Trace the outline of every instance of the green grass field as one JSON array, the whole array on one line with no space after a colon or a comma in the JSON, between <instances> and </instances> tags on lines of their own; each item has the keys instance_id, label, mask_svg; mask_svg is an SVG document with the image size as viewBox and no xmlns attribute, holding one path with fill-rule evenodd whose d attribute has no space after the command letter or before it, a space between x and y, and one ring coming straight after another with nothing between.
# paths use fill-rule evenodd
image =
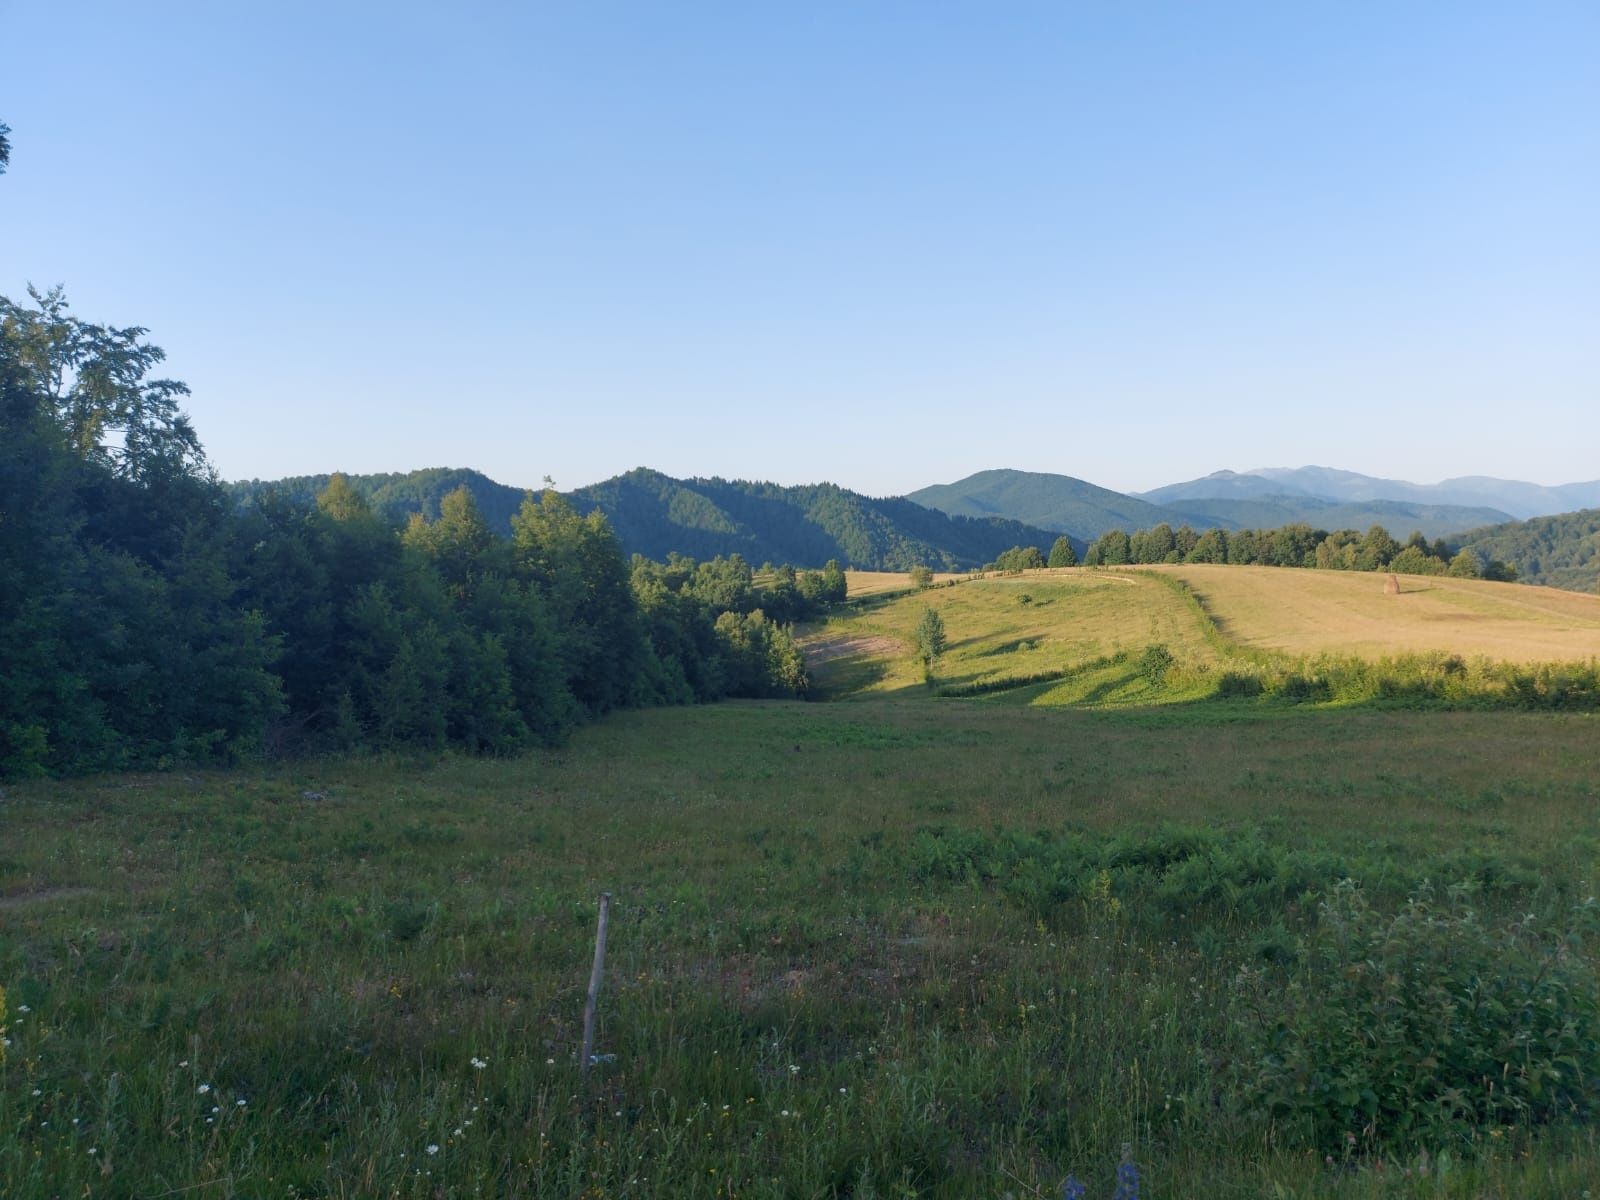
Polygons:
<instances>
[{"instance_id":1,"label":"green grass field","mask_svg":"<svg viewBox=\"0 0 1600 1200\"><path fill-rule=\"evenodd\" d=\"M9 1197L1058 1197L1069 1172L1105 1198L1125 1146L1143 1173L1143 1197L1586 1197L1600 1179L1600 998L1594 882L1600 866L1600 715L1216 698L1222 672L1291 653L1244 637L1268 616L1270 588L1200 574L1076 570L967 582L916 593L884 585L806 636L823 691L848 703L749 703L625 713L580 731L566 749L520 759L358 759L17 785L0 794L0 979L9 1009L0 1079L0 1194ZM585 1081L577 1056L598 893L616 896L596 1067ZM925 604L941 611L952 643L929 690L908 641ZM1507 620L1499 593L1470 588L1429 600ZM1312 590L1276 618L1285 638L1337 594ZM1152 643L1173 656L1158 677L1142 663Z\"/></svg>"},{"instance_id":2,"label":"green grass field","mask_svg":"<svg viewBox=\"0 0 1600 1200\"><path fill-rule=\"evenodd\" d=\"M1429 695L1449 702L1593 707L1600 698L1600 597L1511 584L1406 576L1399 596L1385 596L1380 574L1246 567L1186 566L1049 570L967 580L922 591L878 588L802 635L820 693L833 699L927 692L912 633L925 607L940 612L951 644L935 670L939 689L948 697L984 694L1003 703L1051 706L1143 706L1211 700L1229 673L1265 677L1269 693L1285 677L1317 685L1283 691L1341 704ZM1157 678L1140 662L1144 649L1158 644L1172 657L1172 668Z\"/></svg>"},{"instance_id":3,"label":"green grass field","mask_svg":"<svg viewBox=\"0 0 1600 1200\"><path fill-rule=\"evenodd\" d=\"M1391 908L1422 881L1473 883L1488 914L1561 914L1589 890L1600 855L1600 743L1592 717L1530 714L1307 712L1241 713L1226 706L1083 712L891 699L844 704L748 703L624 714L582 731L566 751L518 760L342 761L221 774L117 777L10 787L0 808L0 972L10 1003L8 1059L0 1074L0 1192L8 1196L1055 1196L1070 1170L1102 1196L1128 1142L1153 1197L1580 1196L1600 1173L1592 1125L1526 1121L1411 1146L1335 1156L1249 1099L1261 1004L1303 969L1279 952L1313 922L1313 893L1348 872ZM575 1061L598 891L617 896L598 1050L614 1056L585 1085Z\"/></svg>"}]
</instances>

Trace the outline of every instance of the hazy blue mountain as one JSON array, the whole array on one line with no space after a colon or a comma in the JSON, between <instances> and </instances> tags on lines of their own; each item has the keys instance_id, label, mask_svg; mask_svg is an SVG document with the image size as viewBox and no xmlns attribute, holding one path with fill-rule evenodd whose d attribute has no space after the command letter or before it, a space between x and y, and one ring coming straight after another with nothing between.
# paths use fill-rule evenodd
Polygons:
<instances>
[{"instance_id":1,"label":"hazy blue mountain","mask_svg":"<svg viewBox=\"0 0 1600 1200\"><path fill-rule=\"evenodd\" d=\"M1182 514L1138 498L1115 492L1070 476L1002 469L983 471L949 484L926 487L908 495L908 500L949 514L971 517L1005 517L1049 530L1065 532L1086 542L1113 528L1132 530L1150 527L1165 521L1177 526L1184 520Z\"/></svg>"},{"instance_id":2,"label":"hazy blue mountain","mask_svg":"<svg viewBox=\"0 0 1600 1200\"><path fill-rule=\"evenodd\" d=\"M875 499L827 483L798 487L717 479L677 479L643 468L567 494L579 511L603 510L627 551L662 560L675 551L698 559L737 553L756 564L771 561L818 567L831 558L861 569L906 570L917 564L953 571L983 565L1014 545L1036 546L1047 553L1056 533L998 517L968 518L943 514L902 498ZM383 513L398 521L414 511L436 516L443 496L461 485L467 487L494 528L505 534L526 493L471 470L436 468L404 474L352 475L349 483ZM251 504L271 488L307 505L328 482L328 475L228 484L238 503Z\"/></svg>"},{"instance_id":3,"label":"hazy blue mountain","mask_svg":"<svg viewBox=\"0 0 1600 1200\"><path fill-rule=\"evenodd\" d=\"M1132 494L1152 504L1182 507L1182 502L1190 500L1281 498L1287 496L1322 498L1307 490L1257 474L1222 470L1197 479L1168 485L1145 492Z\"/></svg>"},{"instance_id":4,"label":"hazy blue mountain","mask_svg":"<svg viewBox=\"0 0 1600 1200\"><path fill-rule=\"evenodd\" d=\"M1432 485L1380 478L1324 467L1311 466L1299 468L1264 468L1249 472L1311 495L1342 501L1400 500L1429 504L1442 504L1495 509L1516 518L1549 515L1600 504L1600 481L1573 483L1553 487L1527 482L1479 476L1456 477Z\"/></svg>"},{"instance_id":5,"label":"hazy blue mountain","mask_svg":"<svg viewBox=\"0 0 1600 1200\"><path fill-rule=\"evenodd\" d=\"M1380 500L1344 503L1303 495L1265 495L1249 498L1199 498L1173 501L1167 506L1181 513L1196 528L1217 525L1227 528L1273 528L1300 522L1325 530L1350 529L1365 530L1376 524L1383 526L1400 539L1417 530L1430 539L1451 536L1473 528L1512 520L1508 513L1489 508L1423 504L1403 501Z\"/></svg>"},{"instance_id":6,"label":"hazy blue mountain","mask_svg":"<svg viewBox=\"0 0 1600 1200\"><path fill-rule=\"evenodd\" d=\"M1499 513L1514 519L1553 514L1600 505L1600 480L1551 486L1484 476L1463 476L1429 484L1382 478L1328 467L1308 466L1297 468L1261 468L1246 472L1221 471L1193 480L1171 484L1135 495L1153 504L1176 506L1195 500L1232 499L1302 496L1348 504L1368 504L1375 501L1397 501L1434 507L1447 506ZM1464 514L1438 513L1437 520L1458 530L1469 526L1455 524Z\"/></svg>"}]
</instances>

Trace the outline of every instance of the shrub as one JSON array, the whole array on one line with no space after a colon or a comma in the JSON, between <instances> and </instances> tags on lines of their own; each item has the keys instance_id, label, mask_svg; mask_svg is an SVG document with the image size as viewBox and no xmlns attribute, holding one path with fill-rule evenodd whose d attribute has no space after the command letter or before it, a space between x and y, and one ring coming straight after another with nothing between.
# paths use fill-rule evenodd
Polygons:
<instances>
[{"instance_id":1,"label":"shrub","mask_svg":"<svg viewBox=\"0 0 1600 1200\"><path fill-rule=\"evenodd\" d=\"M1577 938L1595 917L1590 905L1576 911L1571 929L1549 932L1531 915L1500 926L1485 922L1471 904L1472 888L1456 887L1441 902L1425 887L1391 917L1376 913L1348 879L1324 900L1317 925L1301 944L1300 964L1284 986L1264 973L1244 976L1255 981L1262 1009L1276 1017L1255 1032L1246 1091L1278 1123L1295 1125L1322 1150L1344 1153L1352 1138L1367 1151L1471 1139L1503 1126L1583 1120L1594 1111L1600 1082L1600 980L1577 950Z\"/></svg>"},{"instance_id":2,"label":"shrub","mask_svg":"<svg viewBox=\"0 0 1600 1200\"><path fill-rule=\"evenodd\" d=\"M1252 698L1260 696L1263 690L1261 681L1256 675L1238 671L1225 671L1219 676L1216 695L1221 698Z\"/></svg>"},{"instance_id":3,"label":"shrub","mask_svg":"<svg viewBox=\"0 0 1600 1200\"><path fill-rule=\"evenodd\" d=\"M1146 647L1139 658L1137 666L1140 673L1152 686L1161 686L1174 662L1174 657L1168 647L1162 644L1151 644Z\"/></svg>"}]
</instances>

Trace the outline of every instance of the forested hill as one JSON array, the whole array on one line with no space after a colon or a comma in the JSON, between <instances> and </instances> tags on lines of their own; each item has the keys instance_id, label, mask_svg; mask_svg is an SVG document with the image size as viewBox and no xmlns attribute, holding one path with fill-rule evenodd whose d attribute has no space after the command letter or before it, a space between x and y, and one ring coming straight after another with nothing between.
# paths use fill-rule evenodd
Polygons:
<instances>
[{"instance_id":1,"label":"forested hill","mask_svg":"<svg viewBox=\"0 0 1600 1200\"><path fill-rule=\"evenodd\" d=\"M1067 533L1085 543L1112 529L1133 530L1166 521L1175 525L1184 520L1181 513L1065 475L998 469L983 471L949 484L934 485L910 493L909 498L921 505L950 514L971 517L1000 517L1024 521L1048 530Z\"/></svg>"},{"instance_id":2,"label":"forested hill","mask_svg":"<svg viewBox=\"0 0 1600 1200\"><path fill-rule=\"evenodd\" d=\"M1010 519L955 517L901 498L875 499L828 483L793 487L716 478L681 480L642 468L566 495L581 513L598 509L607 516L627 552L659 560L674 552L700 559L737 553L752 563L783 562L815 566L834 558L852 567L870 570L906 570L919 564L949 571L983 565L1013 546L1035 546L1047 552L1056 534ZM467 487L493 529L506 534L525 493L470 470L437 468L409 473L348 476L349 484L380 512L397 519L415 511L436 517L442 498L457 487ZM272 489L309 504L330 476L304 476L275 481L251 481L227 485L238 502L247 507Z\"/></svg>"},{"instance_id":3,"label":"forested hill","mask_svg":"<svg viewBox=\"0 0 1600 1200\"><path fill-rule=\"evenodd\" d=\"M508 537L511 532L511 518L521 506L526 490L501 484L474 470L459 468L431 468L405 473L384 473L346 476L349 486L377 512L393 520L403 520L415 511L433 520L440 515L442 498L463 486L472 494L478 509L493 530ZM253 507L260 497L273 491L298 504L310 506L331 481L331 473L266 481L254 480L233 482L223 485L242 508Z\"/></svg>"},{"instance_id":4,"label":"forested hill","mask_svg":"<svg viewBox=\"0 0 1600 1200\"><path fill-rule=\"evenodd\" d=\"M1461 545L1488 559L1499 559L1515 567L1520 580L1578 591L1600 591L1600 509L1590 509L1475 529L1458 539Z\"/></svg>"}]
</instances>

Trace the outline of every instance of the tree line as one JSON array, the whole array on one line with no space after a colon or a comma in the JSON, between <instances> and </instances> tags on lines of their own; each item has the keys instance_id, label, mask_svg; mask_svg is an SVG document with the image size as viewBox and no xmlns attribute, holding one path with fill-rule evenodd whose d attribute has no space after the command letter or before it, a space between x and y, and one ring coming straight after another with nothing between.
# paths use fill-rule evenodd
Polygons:
<instances>
[{"instance_id":1,"label":"tree line","mask_svg":"<svg viewBox=\"0 0 1600 1200\"><path fill-rule=\"evenodd\" d=\"M1333 570L1382 571L1421 575L1443 575L1511 581L1517 577L1515 569L1501 561L1487 559L1469 547L1453 547L1440 538L1430 543L1418 531L1402 544L1378 524L1363 533L1355 530L1321 531L1301 522L1277 528L1229 531L1216 527L1200 533L1186 524L1175 530L1165 523L1131 533L1121 530L1109 530L1090 544L1082 560L1087 566L1174 563L1216 563L1281 566Z\"/></svg>"},{"instance_id":2,"label":"tree line","mask_svg":"<svg viewBox=\"0 0 1600 1200\"><path fill-rule=\"evenodd\" d=\"M187 387L155 374L164 356L140 328L90 324L73 316L60 290L31 291L26 305L0 296L0 663L0 775L12 776L236 759L265 752L391 746L506 753L559 740L575 723L628 706L805 694L809 680L789 625L845 597L845 577L837 562L818 572L771 566L758 573L737 556L709 561L627 559L602 513L581 514L553 490L525 497L506 537L497 535L464 488L445 496L436 518L414 515L403 526L381 515L338 475L311 501L268 491L243 510L227 497L180 402Z\"/></svg>"}]
</instances>

